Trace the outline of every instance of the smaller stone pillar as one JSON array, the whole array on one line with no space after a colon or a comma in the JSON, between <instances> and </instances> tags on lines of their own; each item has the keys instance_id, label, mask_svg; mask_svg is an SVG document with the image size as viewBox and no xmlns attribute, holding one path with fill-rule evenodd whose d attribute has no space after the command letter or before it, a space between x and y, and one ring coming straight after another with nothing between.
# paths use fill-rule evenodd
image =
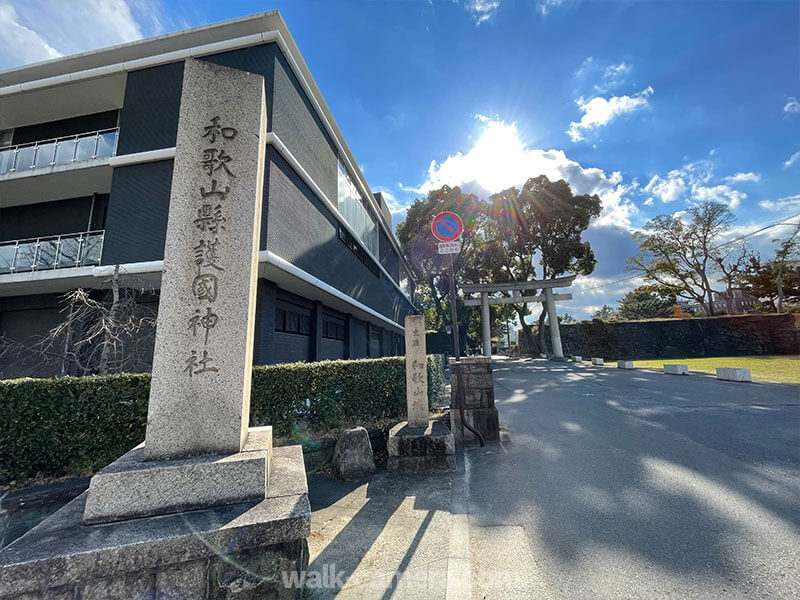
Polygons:
<instances>
[{"instance_id":1,"label":"smaller stone pillar","mask_svg":"<svg viewBox=\"0 0 800 600\"><path fill-rule=\"evenodd\" d=\"M406 374L408 421L400 422L390 430L387 442L387 470L413 473L442 470L455 470L455 445L453 435L441 421L428 419L427 362L424 323L424 315L407 315L405 318Z\"/></svg>"},{"instance_id":2,"label":"smaller stone pillar","mask_svg":"<svg viewBox=\"0 0 800 600\"><path fill-rule=\"evenodd\" d=\"M493 381L491 358L486 357L469 357L456 361L452 357L449 362L451 374L451 403L450 416L451 430L458 442L476 440L474 434L464 427L462 432L461 416L459 408L463 405L465 422L481 433L485 441L499 440L499 416L494 404Z\"/></svg>"},{"instance_id":3,"label":"smaller stone pillar","mask_svg":"<svg viewBox=\"0 0 800 600\"><path fill-rule=\"evenodd\" d=\"M481 292L481 327L482 335L483 355L487 357L491 357L491 342L490 319L490 311L487 292Z\"/></svg>"},{"instance_id":4,"label":"smaller stone pillar","mask_svg":"<svg viewBox=\"0 0 800 600\"><path fill-rule=\"evenodd\" d=\"M406 350L406 358L405 363L406 375L407 414L409 426L414 427L427 427L429 411L428 406L427 379L427 363L424 319L424 315L406 315L405 320Z\"/></svg>"},{"instance_id":5,"label":"smaller stone pillar","mask_svg":"<svg viewBox=\"0 0 800 600\"><path fill-rule=\"evenodd\" d=\"M544 288L544 289L550 332L554 358L562 359L564 358L556 309L552 288Z\"/></svg>"}]
</instances>

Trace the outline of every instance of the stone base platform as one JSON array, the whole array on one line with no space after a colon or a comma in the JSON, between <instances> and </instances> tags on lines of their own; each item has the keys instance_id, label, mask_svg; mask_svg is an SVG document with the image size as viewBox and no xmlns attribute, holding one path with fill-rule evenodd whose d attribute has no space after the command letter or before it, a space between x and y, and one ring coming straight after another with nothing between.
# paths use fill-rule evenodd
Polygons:
<instances>
[{"instance_id":1,"label":"stone base platform","mask_svg":"<svg viewBox=\"0 0 800 600\"><path fill-rule=\"evenodd\" d=\"M405 421L396 425L390 430L387 442L387 470L409 473L419 473L431 471L451 471L456 469L455 456L455 445L454 436L446 426L439 421L430 420L427 427L412 427Z\"/></svg>"},{"instance_id":2,"label":"stone base platform","mask_svg":"<svg viewBox=\"0 0 800 600\"><path fill-rule=\"evenodd\" d=\"M0 600L25 600L40 598L80 600L136 598L179 598L183 600L216 600L226 598L298 598L301 590L284 585L284 578L307 568L311 513L301 446L274 448L272 460L272 475L264 497L260 501L236 504L168 515L135 519L99 525L83 525L82 520L88 493L81 495L0 552Z\"/></svg>"},{"instance_id":3,"label":"stone base platform","mask_svg":"<svg viewBox=\"0 0 800 600\"><path fill-rule=\"evenodd\" d=\"M491 408L476 408L464 410L465 422L481 433L485 441L498 441L500 435L498 409L493 407ZM451 430L457 443L478 441L475 435L468 428L463 428L463 436L462 433L461 418L459 408L451 408L450 415Z\"/></svg>"},{"instance_id":4,"label":"stone base platform","mask_svg":"<svg viewBox=\"0 0 800 600\"><path fill-rule=\"evenodd\" d=\"M270 456L272 449L272 427L249 428L245 444L241 452L228 455L209 455L169 460L144 460L144 444L141 444L101 470L91 479L84 516L84 524L106 523L131 518L153 516L228 504L247 502L263 499L269 482Z\"/></svg>"}]
</instances>

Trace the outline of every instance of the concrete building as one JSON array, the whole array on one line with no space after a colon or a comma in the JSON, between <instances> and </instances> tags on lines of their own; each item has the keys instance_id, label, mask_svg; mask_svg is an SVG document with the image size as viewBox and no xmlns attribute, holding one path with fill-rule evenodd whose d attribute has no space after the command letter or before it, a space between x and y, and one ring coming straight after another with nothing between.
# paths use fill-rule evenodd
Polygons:
<instances>
[{"instance_id":1,"label":"concrete building","mask_svg":"<svg viewBox=\"0 0 800 600\"><path fill-rule=\"evenodd\" d=\"M103 290L116 264L122 273L149 280L157 290L162 266L184 60L191 57L265 76L268 127L260 245L255 362L264 363L402 354L403 319L413 308L408 266L391 229L391 214L382 196L372 193L281 16L274 11L0 72L0 336L17 342L42 336L65 317L58 299L71 289ZM9 372L8 357L1 357L0 376L52 375L34 360L26 368ZM157 303L157 294L141 300Z\"/></svg>"}]
</instances>

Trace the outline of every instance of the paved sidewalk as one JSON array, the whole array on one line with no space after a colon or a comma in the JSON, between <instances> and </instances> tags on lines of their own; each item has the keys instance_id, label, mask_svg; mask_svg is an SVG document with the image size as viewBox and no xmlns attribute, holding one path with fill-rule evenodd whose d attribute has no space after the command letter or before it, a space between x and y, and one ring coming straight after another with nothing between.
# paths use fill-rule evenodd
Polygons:
<instances>
[{"instance_id":1,"label":"paved sidewalk","mask_svg":"<svg viewBox=\"0 0 800 600\"><path fill-rule=\"evenodd\" d=\"M460 472L407 476L380 472L365 483L345 483L324 475L310 475L309 491L312 508L312 530L309 542L311 559L306 578L307 598L410 599L469 598L468 553L466 516L453 513L455 491L463 494L463 456L459 456ZM460 503L455 498L455 509Z\"/></svg>"}]
</instances>

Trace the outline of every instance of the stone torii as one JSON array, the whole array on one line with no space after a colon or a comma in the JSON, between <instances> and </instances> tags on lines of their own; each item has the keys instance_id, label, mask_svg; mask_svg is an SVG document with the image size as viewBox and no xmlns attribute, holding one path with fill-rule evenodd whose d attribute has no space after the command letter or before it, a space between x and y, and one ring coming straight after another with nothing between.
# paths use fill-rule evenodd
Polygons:
<instances>
[{"instance_id":1,"label":"stone torii","mask_svg":"<svg viewBox=\"0 0 800 600\"><path fill-rule=\"evenodd\" d=\"M480 299L465 299L464 306L481 306L481 323L483 354L487 356L491 356L490 318L489 311L489 305L528 303L526 302L545 302L548 316L554 358L564 358L557 316L556 312L555 301L572 300L572 294L553 294L553 288L570 287L577 275L570 275L563 277L547 280L538 280L504 283L464 284L460 286L465 294L480 293ZM522 296L521 292L527 289L540 289L544 290L544 295L528 296ZM502 291L511 292L511 296L505 297L489 298L490 294Z\"/></svg>"}]
</instances>

